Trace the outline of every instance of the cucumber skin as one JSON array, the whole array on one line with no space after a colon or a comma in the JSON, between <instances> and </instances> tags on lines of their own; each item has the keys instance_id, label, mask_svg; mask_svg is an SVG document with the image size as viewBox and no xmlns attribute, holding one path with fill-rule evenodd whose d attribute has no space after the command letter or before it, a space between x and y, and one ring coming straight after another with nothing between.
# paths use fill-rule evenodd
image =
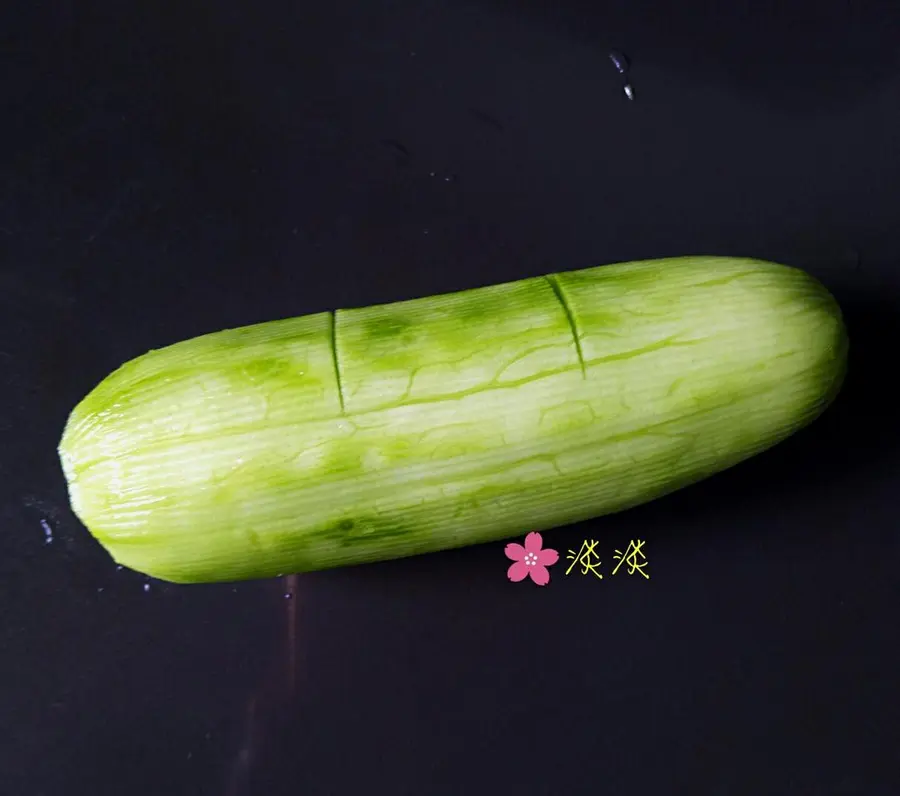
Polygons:
<instances>
[{"instance_id":1,"label":"cucumber skin","mask_svg":"<svg viewBox=\"0 0 900 796\"><path fill-rule=\"evenodd\" d=\"M845 373L848 344L839 306L821 284L801 271L781 265L738 258L681 258L603 266L389 305L324 313L219 332L148 353L113 372L74 409L63 434L60 453L74 511L117 562L158 578L185 583L257 578L407 556L518 536L626 509L707 477L770 447L815 419L837 395Z\"/></svg>"}]
</instances>

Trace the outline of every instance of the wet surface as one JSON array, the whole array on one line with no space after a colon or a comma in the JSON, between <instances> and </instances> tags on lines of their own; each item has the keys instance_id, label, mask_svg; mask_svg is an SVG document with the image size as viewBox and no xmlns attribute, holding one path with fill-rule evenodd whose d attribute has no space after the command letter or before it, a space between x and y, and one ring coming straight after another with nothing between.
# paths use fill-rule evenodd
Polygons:
<instances>
[{"instance_id":1,"label":"wet surface","mask_svg":"<svg viewBox=\"0 0 900 796\"><path fill-rule=\"evenodd\" d=\"M152 5L60 3L8 12L0 37L0 392L0 792L24 796L252 794L664 793L885 794L900 791L895 742L898 698L898 437L890 365L900 329L899 9L861 10L828 0L800 24L785 11L713 12L700 3L511 4L503 0L414 3L383 4ZM608 262L696 253L765 257L805 267L829 286L845 308L851 335L851 377L837 405L812 428L757 460L649 507L545 535L561 556L595 538L605 565L633 539L645 540L653 578L568 575L556 564L547 587L507 582L504 543L409 560L261 582L194 587L168 585L116 567L71 514L55 449L69 410L110 370L146 350L220 328L348 306L361 306ZM610 51L626 53L638 99L627 103Z\"/></svg>"}]
</instances>

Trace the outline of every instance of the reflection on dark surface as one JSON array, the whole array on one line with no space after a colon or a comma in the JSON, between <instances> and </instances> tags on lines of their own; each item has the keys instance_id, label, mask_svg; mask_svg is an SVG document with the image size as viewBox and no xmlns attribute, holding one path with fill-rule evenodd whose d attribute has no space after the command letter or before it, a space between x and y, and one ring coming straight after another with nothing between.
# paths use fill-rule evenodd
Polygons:
<instances>
[{"instance_id":1,"label":"reflection on dark surface","mask_svg":"<svg viewBox=\"0 0 900 796\"><path fill-rule=\"evenodd\" d=\"M240 745L230 767L226 782L225 796L248 796L253 793L254 778L257 773L256 768L264 756L267 739L284 724L293 708L297 677L298 612L297 575L289 575L276 583L283 587L285 626L282 642L278 647L270 668L249 697L243 721Z\"/></svg>"},{"instance_id":2,"label":"reflection on dark surface","mask_svg":"<svg viewBox=\"0 0 900 796\"><path fill-rule=\"evenodd\" d=\"M846 0L821 0L815 3L719 3L703 0L664 3L653 0L610 0L600 3L584 0L464 0L469 4L529 17L536 26L551 27L574 42L604 50L621 45L641 63L647 63L716 85L776 108L802 113L825 112L861 102L896 74L900 56L896 38L900 29L900 4L887 2L857 3Z\"/></svg>"}]
</instances>

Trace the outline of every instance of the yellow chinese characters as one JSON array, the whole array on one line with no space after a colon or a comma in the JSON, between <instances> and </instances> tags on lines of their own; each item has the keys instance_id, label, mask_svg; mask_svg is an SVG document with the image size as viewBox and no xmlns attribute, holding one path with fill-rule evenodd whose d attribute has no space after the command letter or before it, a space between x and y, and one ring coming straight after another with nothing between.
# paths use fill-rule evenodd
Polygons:
<instances>
[{"instance_id":1,"label":"yellow chinese characters","mask_svg":"<svg viewBox=\"0 0 900 796\"><path fill-rule=\"evenodd\" d=\"M648 564L647 558L643 551L645 541L639 540L636 543L633 539L629 544L624 554L618 549L615 552L614 559L618 561L612 573L614 575L617 573L623 562L627 564L627 571L630 576L636 573L641 574L645 579L649 579L649 575L645 570Z\"/></svg>"},{"instance_id":2,"label":"yellow chinese characters","mask_svg":"<svg viewBox=\"0 0 900 796\"><path fill-rule=\"evenodd\" d=\"M616 548L613 558L618 562L610 573L615 576L625 566L623 571L629 575L638 574L649 580L650 576L646 570L648 565L647 557L644 551L645 541L640 539L630 541L624 552ZM594 540L585 540L577 552L570 549L567 556L571 563L564 574L568 575L578 566L582 575L591 574L602 580L603 576L599 569L601 562L600 557L596 550L598 542Z\"/></svg>"},{"instance_id":3,"label":"yellow chinese characters","mask_svg":"<svg viewBox=\"0 0 900 796\"><path fill-rule=\"evenodd\" d=\"M601 562L598 554L594 551L598 541L592 539L589 543L586 539L582 544L581 548L577 554L573 550L569 550L567 557L573 562L566 571L567 576L575 566L580 564L582 570L582 574L592 573L598 578L602 580L603 576L597 569Z\"/></svg>"}]
</instances>

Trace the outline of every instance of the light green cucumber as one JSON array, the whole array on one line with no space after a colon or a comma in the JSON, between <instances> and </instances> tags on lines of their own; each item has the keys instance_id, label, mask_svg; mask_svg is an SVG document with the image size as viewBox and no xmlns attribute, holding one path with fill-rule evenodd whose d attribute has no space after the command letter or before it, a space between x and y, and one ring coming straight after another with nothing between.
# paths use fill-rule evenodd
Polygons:
<instances>
[{"instance_id":1,"label":"light green cucumber","mask_svg":"<svg viewBox=\"0 0 900 796\"><path fill-rule=\"evenodd\" d=\"M754 259L694 257L609 265L393 304L328 312L214 333L146 353L107 376L71 413L59 449L73 510L117 562L151 576L182 583L259 578L406 556L523 535L626 509L707 477L777 443L818 416L837 394L846 368L847 340L839 306L821 284L800 270Z\"/></svg>"}]
</instances>

